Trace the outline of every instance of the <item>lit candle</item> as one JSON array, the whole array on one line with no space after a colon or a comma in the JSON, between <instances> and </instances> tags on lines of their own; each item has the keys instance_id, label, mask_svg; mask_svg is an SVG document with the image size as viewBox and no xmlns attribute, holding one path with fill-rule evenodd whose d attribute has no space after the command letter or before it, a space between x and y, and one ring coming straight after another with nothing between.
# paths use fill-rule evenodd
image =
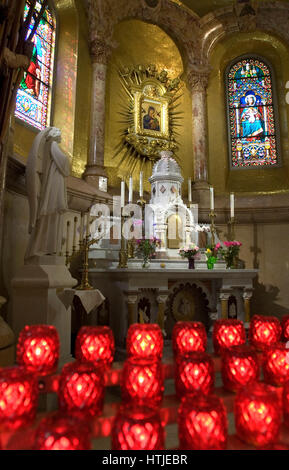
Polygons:
<instances>
[{"instance_id":1,"label":"lit candle","mask_svg":"<svg viewBox=\"0 0 289 470\"><path fill-rule=\"evenodd\" d=\"M191 178L189 178L188 181L188 200L191 204L192 200L192 195L191 182Z\"/></svg>"},{"instance_id":2,"label":"lit candle","mask_svg":"<svg viewBox=\"0 0 289 470\"><path fill-rule=\"evenodd\" d=\"M132 176L130 176L129 181L129 195L128 202L131 203L132 203L133 197L133 180Z\"/></svg>"},{"instance_id":3,"label":"lit candle","mask_svg":"<svg viewBox=\"0 0 289 470\"><path fill-rule=\"evenodd\" d=\"M121 183L121 208L123 208L125 204L125 183L123 180Z\"/></svg>"},{"instance_id":4,"label":"lit candle","mask_svg":"<svg viewBox=\"0 0 289 470\"><path fill-rule=\"evenodd\" d=\"M214 188L212 187L210 187L210 207L211 211L214 211Z\"/></svg>"},{"instance_id":5,"label":"lit candle","mask_svg":"<svg viewBox=\"0 0 289 470\"><path fill-rule=\"evenodd\" d=\"M141 199L143 196L143 172L140 172L140 176L139 189L139 195Z\"/></svg>"},{"instance_id":6,"label":"lit candle","mask_svg":"<svg viewBox=\"0 0 289 470\"><path fill-rule=\"evenodd\" d=\"M234 193L231 193L230 196L230 208L231 218L234 218Z\"/></svg>"}]
</instances>

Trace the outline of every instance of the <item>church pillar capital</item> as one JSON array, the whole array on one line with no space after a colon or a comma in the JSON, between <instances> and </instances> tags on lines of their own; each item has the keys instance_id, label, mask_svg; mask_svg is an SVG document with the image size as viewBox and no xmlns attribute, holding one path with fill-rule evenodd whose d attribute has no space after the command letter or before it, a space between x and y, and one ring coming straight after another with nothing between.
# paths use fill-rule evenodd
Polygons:
<instances>
[{"instance_id":1,"label":"church pillar capital","mask_svg":"<svg viewBox=\"0 0 289 470\"><path fill-rule=\"evenodd\" d=\"M199 92L203 93L206 92L208 85L210 70L208 66L191 66L189 70L187 72L187 80L192 93Z\"/></svg>"},{"instance_id":2,"label":"church pillar capital","mask_svg":"<svg viewBox=\"0 0 289 470\"><path fill-rule=\"evenodd\" d=\"M95 63L100 64L107 65L110 59L113 50L113 46L104 40L104 39L97 37L90 42L90 54L92 62L94 65Z\"/></svg>"}]
</instances>

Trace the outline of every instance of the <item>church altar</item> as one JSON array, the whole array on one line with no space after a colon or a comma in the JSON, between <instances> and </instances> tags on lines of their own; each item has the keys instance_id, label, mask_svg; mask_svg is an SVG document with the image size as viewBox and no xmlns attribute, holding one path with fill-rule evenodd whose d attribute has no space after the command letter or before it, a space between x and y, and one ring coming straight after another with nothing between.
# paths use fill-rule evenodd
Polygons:
<instances>
[{"instance_id":1,"label":"church altar","mask_svg":"<svg viewBox=\"0 0 289 470\"><path fill-rule=\"evenodd\" d=\"M117 347L119 352L124 348L127 331L130 324L137 322L147 322L158 323L164 332L165 338L170 339L173 324L177 321L186 320L204 321L208 331L216 318L228 318L231 311L235 314L230 317L240 319L247 323L250 319L250 301L253 290L253 281L259 270L251 269L224 269L216 267L212 270L202 268L188 269L183 261L171 260L151 260L151 266L147 269L136 267L136 260L129 262L128 269L120 269L113 265L105 268L90 268L89 273L92 284L99 289L108 300L110 321L110 325L114 332Z\"/></svg>"}]
</instances>

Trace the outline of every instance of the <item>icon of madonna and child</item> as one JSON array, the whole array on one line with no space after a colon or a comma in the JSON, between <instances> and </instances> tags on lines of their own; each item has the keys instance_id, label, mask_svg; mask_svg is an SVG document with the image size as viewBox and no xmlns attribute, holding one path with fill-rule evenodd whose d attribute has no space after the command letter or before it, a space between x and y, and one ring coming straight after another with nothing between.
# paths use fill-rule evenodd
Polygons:
<instances>
[{"instance_id":1,"label":"icon of madonna and child","mask_svg":"<svg viewBox=\"0 0 289 470\"><path fill-rule=\"evenodd\" d=\"M262 104L261 96L256 95L254 91L251 90L246 92L245 96L242 97L240 101L241 106L240 117L241 124L242 128L242 137L252 139L250 138L256 137L262 139L266 130L265 127L264 112L264 108Z\"/></svg>"},{"instance_id":2,"label":"icon of madonna and child","mask_svg":"<svg viewBox=\"0 0 289 470\"><path fill-rule=\"evenodd\" d=\"M156 105L148 104L147 103L142 112L146 115L143 116L143 129L147 130L156 131L160 132L160 121L159 119L161 115L161 113L160 109L157 109L161 106L160 105Z\"/></svg>"}]
</instances>

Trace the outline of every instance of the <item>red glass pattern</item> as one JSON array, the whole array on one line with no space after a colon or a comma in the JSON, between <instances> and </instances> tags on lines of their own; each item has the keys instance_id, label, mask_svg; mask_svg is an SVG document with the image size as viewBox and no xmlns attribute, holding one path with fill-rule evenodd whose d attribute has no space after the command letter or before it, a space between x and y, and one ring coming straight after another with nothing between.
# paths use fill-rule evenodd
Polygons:
<instances>
[{"instance_id":1,"label":"red glass pattern","mask_svg":"<svg viewBox=\"0 0 289 470\"><path fill-rule=\"evenodd\" d=\"M223 384L226 389L232 391L237 391L241 387L245 386L252 382L255 382L260 377L260 368L256 351L248 346L244 345L236 346L226 349L222 353L222 364L221 368Z\"/></svg>"},{"instance_id":2,"label":"red glass pattern","mask_svg":"<svg viewBox=\"0 0 289 470\"><path fill-rule=\"evenodd\" d=\"M264 378L266 382L272 385L280 386L289 380L289 350L284 343L280 342L268 347L264 350L263 357L263 364Z\"/></svg>"},{"instance_id":3,"label":"red glass pattern","mask_svg":"<svg viewBox=\"0 0 289 470\"><path fill-rule=\"evenodd\" d=\"M289 341L289 315L284 315L286 316L283 316L281 321L282 333L282 340L285 341Z\"/></svg>"},{"instance_id":4,"label":"red glass pattern","mask_svg":"<svg viewBox=\"0 0 289 470\"><path fill-rule=\"evenodd\" d=\"M200 392L206 395L212 393L214 385L214 365L212 359L207 353L199 352L193 352L185 356L181 356L176 359L175 370L175 383L176 393L179 398L191 393Z\"/></svg>"},{"instance_id":5,"label":"red glass pattern","mask_svg":"<svg viewBox=\"0 0 289 470\"><path fill-rule=\"evenodd\" d=\"M151 356L159 359L162 357L163 349L163 337L162 332L158 324L138 324L138 323L130 326L127 333L127 339L126 343L127 347L127 352L128 356L137 356L142 358Z\"/></svg>"},{"instance_id":6,"label":"red glass pattern","mask_svg":"<svg viewBox=\"0 0 289 470\"><path fill-rule=\"evenodd\" d=\"M205 327L203 323L199 322L180 321L175 324L173 329L172 336L173 351L175 356L182 355L195 351L205 352L207 345L207 336Z\"/></svg>"},{"instance_id":7,"label":"red glass pattern","mask_svg":"<svg viewBox=\"0 0 289 470\"><path fill-rule=\"evenodd\" d=\"M280 321L276 317L268 316L254 315L251 320L249 330L249 341L256 349L261 350L280 341L282 332Z\"/></svg>"},{"instance_id":8,"label":"red glass pattern","mask_svg":"<svg viewBox=\"0 0 289 470\"><path fill-rule=\"evenodd\" d=\"M126 405L128 406L121 407L114 421L114 424L112 428L112 450L164 450L164 432L159 413L155 408L137 406L133 405Z\"/></svg>"},{"instance_id":9,"label":"red glass pattern","mask_svg":"<svg viewBox=\"0 0 289 470\"><path fill-rule=\"evenodd\" d=\"M283 389L282 399L283 405L283 416L285 425L289 428L289 381L288 381L284 384Z\"/></svg>"},{"instance_id":10,"label":"red glass pattern","mask_svg":"<svg viewBox=\"0 0 289 470\"><path fill-rule=\"evenodd\" d=\"M56 370L59 358L59 338L58 333L55 327L48 325L31 325L26 327L20 332L17 347L17 363L22 366L26 367L27 369L40 375L44 375L52 373Z\"/></svg>"},{"instance_id":11,"label":"red glass pattern","mask_svg":"<svg viewBox=\"0 0 289 470\"><path fill-rule=\"evenodd\" d=\"M242 440L257 447L266 446L275 443L278 439L281 422L281 404L275 389L269 385L262 383L255 382L250 384L246 387L239 390L236 397L234 409L235 413L235 420L237 435Z\"/></svg>"},{"instance_id":12,"label":"red glass pattern","mask_svg":"<svg viewBox=\"0 0 289 470\"><path fill-rule=\"evenodd\" d=\"M230 319L223 319L215 321L213 331L213 342L215 354L221 354L222 350L230 347L244 344L246 340L246 335L244 326L243 322L239 320Z\"/></svg>"},{"instance_id":13,"label":"red glass pattern","mask_svg":"<svg viewBox=\"0 0 289 470\"><path fill-rule=\"evenodd\" d=\"M110 366L114 358L115 346L114 337L111 329L107 326L83 326L79 331L76 339L75 350L75 355L76 359L82 362L101 362L106 365Z\"/></svg>"},{"instance_id":14,"label":"red glass pattern","mask_svg":"<svg viewBox=\"0 0 289 470\"><path fill-rule=\"evenodd\" d=\"M227 414L223 403L221 399L214 395L204 396L198 394L196 395L188 395L183 399L178 411L178 422L180 449L185 450L222 450L226 449L228 430Z\"/></svg>"}]
</instances>

